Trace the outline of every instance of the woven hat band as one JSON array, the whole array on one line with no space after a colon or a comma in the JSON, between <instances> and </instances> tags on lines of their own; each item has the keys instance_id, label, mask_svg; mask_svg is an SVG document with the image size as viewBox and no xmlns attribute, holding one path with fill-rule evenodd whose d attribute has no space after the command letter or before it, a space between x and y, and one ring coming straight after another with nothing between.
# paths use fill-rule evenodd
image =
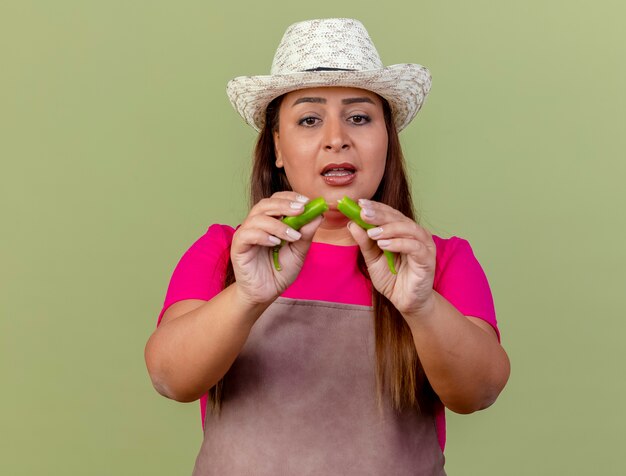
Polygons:
<instances>
[{"instance_id":1,"label":"woven hat band","mask_svg":"<svg viewBox=\"0 0 626 476\"><path fill-rule=\"evenodd\" d=\"M301 71L304 72L310 72L329 71L354 71L356 70L340 68L322 67L316 67L318 68L313 68Z\"/></svg>"}]
</instances>

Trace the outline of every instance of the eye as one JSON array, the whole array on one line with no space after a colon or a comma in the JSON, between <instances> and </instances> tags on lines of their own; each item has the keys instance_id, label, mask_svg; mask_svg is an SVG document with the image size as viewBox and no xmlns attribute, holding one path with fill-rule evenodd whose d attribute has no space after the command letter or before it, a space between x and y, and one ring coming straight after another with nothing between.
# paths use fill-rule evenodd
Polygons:
<instances>
[{"instance_id":1,"label":"eye","mask_svg":"<svg viewBox=\"0 0 626 476\"><path fill-rule=\"evenodd\" d=\"M307 127L311 127L317 124L317 121L321 120L320 119L312 116L308 116L298 121L298 124Z\"/></svg>"},{"instance_id":2,"label":"eye","mask_svg":"<svg viewBox=\"0 0 626 476\"><path fill-rule=\"evenodd\" d=\"M371 120L369 116L365 115L354 115L349 118L349 119L353 124L357 125L361 125L369 123Z\"/></svg>"}]
</instances>

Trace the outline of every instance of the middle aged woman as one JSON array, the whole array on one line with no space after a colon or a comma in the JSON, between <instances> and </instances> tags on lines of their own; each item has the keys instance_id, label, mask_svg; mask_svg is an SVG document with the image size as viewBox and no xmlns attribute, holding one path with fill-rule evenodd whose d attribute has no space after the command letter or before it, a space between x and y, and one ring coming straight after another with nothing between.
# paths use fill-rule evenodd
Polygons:
<instances>
[{"instance_id":1,"label":"middle aged woman","mask_svg":"<svg viewBox=\"0 0 626 476\"><path fill-rule=\"evenodd\" d=\"M492 405L510 375L508 357L501 346L490 289L484 274L465 239L437 237L416 222L398 134L420 110L432 80L427 69L415 64L384 67L364 27L357 20L331 19L296 23L288 29L277 51L270 76L239 77L229 83L228 92L235 109L259 132L251 183L251 210L238 228L214 224L181 258L170 283L157 328L146 346L146 360L154 385L162 395L181 401L201 400L205 432L194 475L355 474L444 474L445 409L467 414ZM279 218L301 214L306 201L321 196L331 205L326 213L298 230L286 226ZM359 200L362 220L376 226L366 231L337 211L337 201L345 195ZM270 250L283 240L279 255L282 271L275 269ZM394 252L397 275L390 272L384 251Z\"/></svg>"}]
</instances>

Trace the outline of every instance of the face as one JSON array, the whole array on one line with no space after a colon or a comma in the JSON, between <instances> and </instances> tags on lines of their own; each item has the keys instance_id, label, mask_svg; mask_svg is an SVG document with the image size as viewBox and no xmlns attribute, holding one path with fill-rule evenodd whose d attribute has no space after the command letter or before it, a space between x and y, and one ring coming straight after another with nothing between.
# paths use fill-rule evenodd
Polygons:
<instances>
[{"instance_id":1,"label":"face","mask_svg":"<svg viewBox=\"0 0 626 476\"><path fill-rule=\"evenodd\" d=\"M355 88L324 87L298 90L287 94L280 104L278 129L274 134L276 166L283 168L293 190L312 199L322 195L330 205L346 195L354 199L373 197L384 174L388 140L382 102L379 96L369 91Z\"/></svg>"}]
</instances>

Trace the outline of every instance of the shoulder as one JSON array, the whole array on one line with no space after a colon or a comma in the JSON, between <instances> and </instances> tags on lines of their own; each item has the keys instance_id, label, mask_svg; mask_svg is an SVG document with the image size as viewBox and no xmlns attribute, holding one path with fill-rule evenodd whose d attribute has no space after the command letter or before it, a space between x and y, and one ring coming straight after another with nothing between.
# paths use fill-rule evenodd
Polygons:
<instances>
[{"instance_id":1,"label":"shoulder","mask_svg":"<svg viewBox=\"0 0 626 476\"><path fill-rule=\"evenodd\" d=\"M451 282L460 283L474 282L478 279L482 280L486 278L481 265L476 257L473 249L468 240L458 236L453 236L449 238L442 238L433 234L433 240L436 245L436 259L435 280L434 284L435 288L444 287Z\"/></svg>"},{"instance_id":2,"label":"shoulder","mask_svg":"<svg viewBox=\"0 0 626 476\"><path fill-rule=\"evenodd\" d=\"M208 246L213 247L230 247L235 230L232 226L223 224L213 224L208 227L206 231L196 242L193 246L204 247Z\"/></svg>"},{"instance_id":3,"label":"shoulder","mask_svg":"<svg viewBox=\"0 0 626 476\"><path fill-rule=\"evenodd\" d=\"M167 308L174 303L185 300L209 300L222 290L229 254L230 246L234 229L227 225L213 224L186 250L178 262L171 276L162 310L157 320L158 326Z\"/></svg>"},{"instance_id":4,"label":"shoulder","mask_svg":"<svg viewBox=\"0 0 626 476\"><path fill-rule=\"evenodd\" d=\"M449 238L443 238L433 235L433 239L437 247L436 256L437 260L433 288L449 301L464 315L482 319L492 325L499 339L500 335L497 325L494 302L488 279L470 244L466 239L456 236Z\"/></svg>"},{"instance_id":5,"label":"shoulder","mask_svg":"<svg viewBox=\"0 0 626 476\"><path fill-rule=\"evenodd\" d=\"M205 235L214 239L222 239L227 241L231 241L235 230L232 226L224 224L211 224L206 231Z\"/></svg>"},{"instance_id":6,"label":"shoulder","mask_svg":"<svg viewBox=\"0 0 626 476\"><path fill-rule=\"evenodd\" d=\"M206 231L192 243L184 254L179 263L179 267L188 266L202 266L207 267L211 263L217 263L226 260L230 253L230 248L234 231L232 227L228 225L218 224L213 224L208 227Z\"/></svg>"},{"instance_id":7,"label":"shoulder","mask_svg":"<svg viewBox=\"0 0 626 476\"><path fill-rule=\"evenodd\" d=\"M459 246L469 245L469 242L465 239L461 237L455 235L448 238L441 237L437 235L433 234L432 237L437 247L443 250L448 249L453 249Z\"/></svg>"},{"instance_id":8,"label":"shoulder","mask_svg":"<svg viewBox=\"0 0 626 476\"><path fill-rule=\"evenodd\" d=\"M444 238L433 234L432 237L436 247L436 253L438 268L444 265L454 258L460 256L467 255L474 256L473 250L468 240L458 236L453 236L449 238Z\"/></svg>"}]
</instances>

